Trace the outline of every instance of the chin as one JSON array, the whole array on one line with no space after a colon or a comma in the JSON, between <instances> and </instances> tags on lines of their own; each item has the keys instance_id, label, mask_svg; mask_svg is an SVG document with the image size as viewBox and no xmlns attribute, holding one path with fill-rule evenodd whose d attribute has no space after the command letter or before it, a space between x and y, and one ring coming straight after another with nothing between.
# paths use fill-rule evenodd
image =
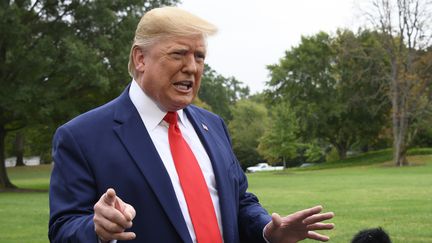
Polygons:
<instances>
[{"instance_id":1,"label":"chin","mask_svg":"<svg viewBox=\"0 0 432 243\"><path fill-rule=\"evenodd\" d=\"M169 108L166 110L171 111L175 111L180 110L185 108L190 104L193 102L172 102L174 103L170 103L172 104L166 107Z\"/></svg>"},{"instance_id":2,"label":"chin","mask_svg":"<svg viewBox=\"0 0 432 243\"><path fill-rule=\"evenodd\" d=\"M192 97L180 97L182 98L178 99L172 103L176 105L174 106L180 107L182 107L178 109L182 109L184 108L192 103L193 99Z\"/></svg>"}]
</instances>

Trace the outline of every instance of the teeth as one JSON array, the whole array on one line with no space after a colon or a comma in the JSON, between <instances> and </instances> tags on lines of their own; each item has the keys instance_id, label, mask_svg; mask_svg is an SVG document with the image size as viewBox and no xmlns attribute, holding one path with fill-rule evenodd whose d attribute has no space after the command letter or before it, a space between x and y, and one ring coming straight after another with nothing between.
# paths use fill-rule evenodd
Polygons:
<instances>
[{"instance_id":1,"label":"teeth","mask_svg":"<svg viewBox=\"0 0 432 243\"><path fill-rule=\"evenodd\" d=\"M179 84L175 84L176 87L181 90L188 90L190 86L188 85Z\"/></svg>"},{"instance_id":2,"label":"teeth","mask_svg":"<svg viewBox=\"0 0 432 243\"><path fill-rule=\"evenodd\" d=\"M175 87L181 90L187 90L191 88L192 87L192 83L188 81L181 81L183 82L178 82L174 84Z\"/></svg>"}]
</instances>

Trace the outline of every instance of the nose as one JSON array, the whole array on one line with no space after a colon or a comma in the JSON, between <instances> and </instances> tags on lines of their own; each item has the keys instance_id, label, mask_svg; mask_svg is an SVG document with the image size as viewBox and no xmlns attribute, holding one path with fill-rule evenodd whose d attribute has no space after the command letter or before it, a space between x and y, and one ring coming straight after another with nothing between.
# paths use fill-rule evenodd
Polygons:
<instances>
[{"instance_id":1,"label":"nose","mask_svg":"<svg viewBox=\"0 0 432 243\"><path fill-rule=\"evenodd\" d=\"M191 74L196 73L198 69L196 60L194 55L188 55L186 56L185 56L183 65L182 72Z\"/></svg>"}]
</instances>

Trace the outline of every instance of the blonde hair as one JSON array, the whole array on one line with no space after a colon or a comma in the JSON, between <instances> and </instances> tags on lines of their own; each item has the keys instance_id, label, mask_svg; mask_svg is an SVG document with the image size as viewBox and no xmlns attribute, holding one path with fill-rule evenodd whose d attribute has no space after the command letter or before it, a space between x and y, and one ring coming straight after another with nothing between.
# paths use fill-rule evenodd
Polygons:
<instances>
[{"instance_id":1,"label":"blonde hair","mask_svg":"<svg viewBox=\"0 0 432 243\"><path fill-rule=\"evenodd\" d=\"M136 79L135 65L133 59L133 49L136 45L144 50L162 38L166 38L182 36L186 36L201 35L205 38L216 33L217 29L214 25L188 12L176 7L164 7L160 8L155 8L148 12L143 16L138 24L130 53L128 67L129 74Z\"/></svg>"}]
</instances>

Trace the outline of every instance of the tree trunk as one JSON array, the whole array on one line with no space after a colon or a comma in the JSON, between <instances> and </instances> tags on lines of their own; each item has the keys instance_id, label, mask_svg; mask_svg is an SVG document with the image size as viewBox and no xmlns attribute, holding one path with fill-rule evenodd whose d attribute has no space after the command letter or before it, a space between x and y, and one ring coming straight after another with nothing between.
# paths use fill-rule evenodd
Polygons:
<instances>
[{"instance_id":1,"label":"tree trunk","mask_svg":"<svg viewBox=\"0 0 432 243\"><path fill-rule=\"evenodd\" d=\"M391 66L392 70L391 79L391 86L392 90L391 94L392 108L392 115L393 137L393 158L395 166L403 166L408 164L406 157L407 147L407 138L409 123L408 125L407 102L407 95L403 92L407 92L406 88L401 80L401 77L399 73L400 69L395 56L392 56L392 62Z\"/></svg>"},{"instance_id":2,"label":"tree trunk","mask_svg":"<svg viewBox=\"0 0 432 243\"><path fill-rule=\"evenodd\" d=\"M16 166L24 166L23 157L24 159L24 136L22 132L20 131L16 133L14 144L14 151L16 158Z\"/></svg>"},{"instance_id":3,"label":"tree trunk","mask_svg":"<svg viewBox=\"0 0 432 243\"><path fill-rule=\"evenodd\" d=\"M404 166L409 164L406 157L408 145L407 142L408 124L408 120L405 113L407 113L403 107L396 107L400 111L397 113L393 112L393 133L394 141L393 146L394 158L394 164L397 166ZM403 101L398 103L404 103Z\"/></svg>"},{"instance_id":4,"label":"tree trunk","mask_svg":"<svg viewBox=\"0 0 432 243\"><path fill-rule=\"evenodd\" d=\"M348 149L347 146L339 144L337 144L336 147L338 154L340 160L346 159L347 157L347 153Z\"/></svg>"},{"instance_id":5,"label":"tree trunk","mask_svg":"<svg viewBox=\"0 0 432 243\"><path fill-rule=\"evenodd\" d=\"M5 164L5 143L6 131L3 126L0 126L0 189L11 188L16 188L16 186L11 183L8 177Z\"/></svg>"}]
</instances>

